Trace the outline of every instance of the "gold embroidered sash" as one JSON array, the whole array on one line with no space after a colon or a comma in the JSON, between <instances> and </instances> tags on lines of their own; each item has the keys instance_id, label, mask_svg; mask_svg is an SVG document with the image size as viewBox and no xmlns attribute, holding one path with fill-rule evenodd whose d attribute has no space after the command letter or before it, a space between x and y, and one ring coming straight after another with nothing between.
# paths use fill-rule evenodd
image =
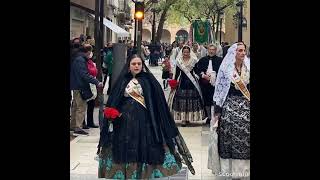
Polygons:
<instances>
[{"instance_id":1,"label":"gold embroidered sash","mask_svg":"<svg viewBox=\"0 0 320 180\"><path fill-rule=\"evenodd\" d=\"M235 75L234 73L233 79L235 83L235 85L248 100L249 102L250 100L250 93L245 84L242 80L238 73L239 72L235 72Z\"/></svg>"},{"instance_id":2,"label":"gold embroidered sash","mask_svg":"<svg viewBox=\"0 0 320 180\"><path fill-rule=\"evenodd\" d=\"M137 84L133 84L135 83L131 80L128 84L128 87L127 85L126 90L129 96L131 97L139 103L146 108L146 103L145 105L144 97L138 92L139 91L135 89L136 85Z\"/></svg>"}]
</instances>

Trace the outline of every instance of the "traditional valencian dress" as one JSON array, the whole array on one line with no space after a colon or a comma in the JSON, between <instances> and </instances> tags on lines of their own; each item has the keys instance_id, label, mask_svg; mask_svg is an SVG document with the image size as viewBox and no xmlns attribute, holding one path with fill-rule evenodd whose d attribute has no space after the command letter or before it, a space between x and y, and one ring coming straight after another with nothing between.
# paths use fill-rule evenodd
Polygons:
<instances>
[{"instance_id":1,"label":"traditional valencian dress","mask_svg":"<svg viewBox=\"0 0 320 180\"><path fill-rule=\"evenodd\" d=\"M240 71L235 68L235 59L237 46L239 45L235 44L230 47L227 54L220 67L217 78L216 87L213 99L216 105L215 110L216 113L221 113L221 117L218 121L216 130L217 138L210 138L209 147L208 166L214 174L227 175L232 175L232 178L244 178L250 176L250 93L249 89L250 73L250 62L248 58L245 58ZM214 148L216 144L218 152L209 150ZM211 132L214 136L216 132L212 131ZM219 158L220 159L215 158L218 153Z\"/></svg>"},{"instance_id":2,"label":"traditional valencian dress","mask_svg":"<svg viewBox=\"0 0 320 180\"><path fill-rule=\"evenodd\" d=\"M192 55L188 61L183 61L181 50L178 56L177 61L175 75L175 80L179 81L177 88L170 93L168 103L171 109L175 122L181 122L184 124L187 122L193 123L194 122L200 122L202 123L205 116L204 113L204 106L202 94L199 84L197 76L194 69L195 65L198 61L196 57L192 51L191 53Z\"/></svg>"},{"instance_id":3,"label":"traditional valencian dress","mask_svg":"<svg viewBox=\"0 0 320 180\"><path fill-rule=\"evenodd\" d=\"M100 136L99 147L99 167L98 174L99 178L116 179L146 179L167 177L178 173L181 169L182 163L186 163L191 172L195 173L191 164L192 158L190 153L171 116L161 87L153 75L147 72L142 72L133 77L130 72L118 81L109 98L106 106L118 109L121 113L121 117L115 119L111 124L106 121L103 125Z\"/></svg>"}]
</instances>

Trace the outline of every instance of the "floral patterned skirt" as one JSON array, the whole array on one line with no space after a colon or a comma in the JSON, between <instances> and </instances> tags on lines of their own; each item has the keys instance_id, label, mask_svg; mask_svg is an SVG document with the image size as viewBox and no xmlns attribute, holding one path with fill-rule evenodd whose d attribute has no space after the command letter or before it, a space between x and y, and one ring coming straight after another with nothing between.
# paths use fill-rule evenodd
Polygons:
<instances>
[{"instance_id":1,"label":"floral patterned skirt","mask_svg":"<svg viewBox=\"0 0 320 180\"><path fill-rule=\"evenodd\" d=\"M165 147L165 158L163 164L151 164L135 162L129 163L124 163L118 164L113 161L111 147L103 150L102 151L99 157L99 161L98 176L99 178L114 179L122 179L120 180L129 179L146 179L161 178L171 176L177 174L181 169L182 165L180 160L173 155L167 147Z\"/></svg>"}]
</instances>

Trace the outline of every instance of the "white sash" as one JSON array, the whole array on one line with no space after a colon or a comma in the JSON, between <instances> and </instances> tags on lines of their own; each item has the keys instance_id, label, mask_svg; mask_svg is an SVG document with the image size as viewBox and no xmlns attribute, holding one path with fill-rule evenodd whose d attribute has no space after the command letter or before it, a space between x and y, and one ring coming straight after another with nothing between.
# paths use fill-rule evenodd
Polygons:
<instances>
[{"instance_id":1,"label":"white sash","mask_svg":"<svg viewBox=\"0 0 320 180\"><path fill-rule=\"evenodd\" d=\"M187 76L196 88L201 98L201 99L203 103L203 98L202 94L198 81L195 80L195 79L187 69L184 65L185 64L178 62L180 61L177 61L177 65Z\"/></svg>"}]
</instances>

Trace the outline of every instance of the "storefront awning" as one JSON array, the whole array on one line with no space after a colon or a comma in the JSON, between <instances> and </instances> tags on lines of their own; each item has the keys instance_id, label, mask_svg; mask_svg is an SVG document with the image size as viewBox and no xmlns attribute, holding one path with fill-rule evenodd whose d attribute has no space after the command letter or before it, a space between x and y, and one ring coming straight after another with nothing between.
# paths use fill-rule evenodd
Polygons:
<instances>
[{"instance_id":1,"label":"storefront awning","mask_svg":"<svg viewBox=\"0 0 320 180\"><path fill-rule=\"evenodd\" d=\"M129 37L129 32L128 32L112 22L105 18L103 18L103 24L117 34L118 37ZM96 17L92 14L91 15L92 17Z\"/></svg>"}]
</instances>

